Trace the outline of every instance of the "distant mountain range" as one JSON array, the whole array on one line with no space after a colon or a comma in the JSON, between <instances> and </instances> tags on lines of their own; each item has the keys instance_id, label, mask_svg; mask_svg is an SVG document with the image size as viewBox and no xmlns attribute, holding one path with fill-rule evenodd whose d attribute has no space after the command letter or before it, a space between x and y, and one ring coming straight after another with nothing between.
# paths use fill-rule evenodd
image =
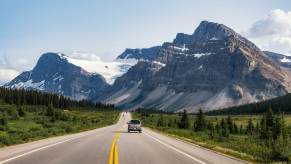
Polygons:
<instances>
[{"instance_id":1,"label":"distant mountain range","mask_svg":"<svg viewBox=\"0 0 291 164\"><path fill-rule=\"evenodd\" d=\"M159 46L149 48L137 49L126 49L114 62L88 61L71 58L60 53L47 53L42 55L34 69L32 71L24 72L10 82L5 85L5 87L14 88L21 88L32 89L61 94L77 99L89 99L95 101L100 101L108 103L112 103L122 108L133 109L140 107L155 108L163 110L172 111L187 110L194 113L199 108L206 110L210 110L249 103L260 101L284 95L291 91L291 77L290 73L291 63L291 57L289 57L271 52L261 51L257 46L228 27L224 25L212 22L202 21L193 34L188 34L178 33L173 42L166 42Z\"/></svg>"}]
</instances>

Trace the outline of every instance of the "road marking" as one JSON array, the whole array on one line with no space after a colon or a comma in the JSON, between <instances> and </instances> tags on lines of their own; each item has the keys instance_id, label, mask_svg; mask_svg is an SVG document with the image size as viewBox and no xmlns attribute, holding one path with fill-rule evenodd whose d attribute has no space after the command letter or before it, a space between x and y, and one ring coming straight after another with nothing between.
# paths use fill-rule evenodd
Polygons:
<instances>
[{"instance_id":1,"label":"road marking","mask_svg":"<svg viewBox=\"0 0 291 164\"><path fill-rule=\"evenodd\" d=\"M27 155L41 150L51 147L67 142L69 142L69 141L83 137L82 135L81 137L68 139L63 141L62 141L49 145L39 148L35 149L19 155L17 156L15 156L13 157L0 162L0 164L3 164L13 160Z\"/></svg>"},{"instance_id":2,"label":"road marking","mask_svg":"<svg viewBox=\"0 0 291 164\"><path fill-rule=\"evenodd\" d=\"M52 147L57 145L71 141L77 139L87 136L88 136L94 133L95 132L99 131L105 128L101 128L97 129L98 130L92 132L92 131L88 134L81 134L80 136L80 134L76 137L68 139L61 141L51 144L48 145L43 147L37 148L22 154L12 157L2 161L0 161L0 164L3 164L8 162L19 158L33 153L39 151Z\"/></svg>"},{"instance_id":3,"label":"road marking","mask_svg":"<svg viewBox=\"0 0 291 164\"><path fill-rule=\"evenodd\" d=\"M118 147L119 146L115 145L115 149L114 158L114 164L118 164L119 163L118 156Z\"/></svg>"},{"instance_id":4,"label":"road marking","mask_svg":"<svg viewBox=\"0 0 291 164\"><path fill-rule=\"evenodd\" d=\"M118 147L116 143L119 138L121 134L121 132L118 132L115 136L112 142L110 151L109 160L109 164L118 164L118 150L117 146Z\"/></svg>"},{"instance_id":5,"label":"road marking","mask_svg":"<svg viewBox=\"0 0 291 164\"><path fill-rule=\"evenodd\" d=\"M152 136L146 132L144 132L144 134L158 142L163 145L169 148L170 148L175 151L195 161L201 164L206 164L206 163L190 155L189 154L182 151L164 142L159 139Z\"/></svg>"}]
</instances>

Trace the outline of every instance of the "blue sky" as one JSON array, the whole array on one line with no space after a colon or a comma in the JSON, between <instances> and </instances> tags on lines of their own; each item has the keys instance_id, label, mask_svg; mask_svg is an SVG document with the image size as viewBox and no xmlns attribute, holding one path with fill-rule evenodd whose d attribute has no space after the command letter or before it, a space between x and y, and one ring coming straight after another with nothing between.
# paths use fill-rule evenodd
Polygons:
<instances>
[{"instance_id":1,"label":"blue sky","mask_svg":"<svg viewBox=\"0 0 291 164\"><path fill-rule=\"evenodd\" d=\"M4 69L0 75L0 84L2 78L6 74L5 70L13 70L18 73L22 71L31 69L34 65L38 57L43 53L49 51L60 51L69 54L75 51L79 51L89 53L93 53L105 60L112 60L126 48L139 48L148 47L161 44L165 41L171 41L178 32L193 33L198 24L203 20L207 20L222 23L243 34L248 35L251 39L256 31L256 23L267 18L269 13L276 9L279 9L286 14L291 10L291 0L204 0L202 1L190 0L87 0L83 1L77 0L0 0L0 69ZM255 36L253 40L261 47L268 48L268 43L262 43L264 36L259 37ZM288 46L288 37L286 44ZM285 19L289 18L288 14Z\"/></svg>"}]
</instances>

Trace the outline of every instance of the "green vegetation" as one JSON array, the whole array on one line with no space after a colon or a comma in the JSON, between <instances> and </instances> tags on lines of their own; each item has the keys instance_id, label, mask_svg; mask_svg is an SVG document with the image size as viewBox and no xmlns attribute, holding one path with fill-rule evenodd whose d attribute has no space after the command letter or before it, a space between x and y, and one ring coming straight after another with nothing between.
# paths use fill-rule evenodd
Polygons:
<instances>
[{"instance_id":1,"label":"green vegetation","mask_svg":"<svg viewBox=\"0 0 291 164\"><path fill-rule=\"evenodd\" d=\"M196 115L190 115L185 111L182 113L175 114L158 112L152 113L142 109L139 109L133 113L133 116L142 120L144 125L151 128L179 138L187 140L208 148L228 154L244 159L256 162L265 163L277 161L283 161L288 162L291 157L291 144L290 140L291 128L291 116L289 115L284 116L282 113L278 114L273 114L272 110L270 110L264 114L253 116L205 116L201 109Z\"/></svg>"},{"instance_id":2,"label":"green vegetation","mask_svg":"<svg viewBox=\"0 0 291 164\"><path fill-rule=\"evenodd\" d=\"M0 105L0 147L7 145L17 144L49 137L88 130L112 124L118 119L119 112L115 110L98 109L86 108L71 108L65 109L54 108L51 106L45 106L27 105L19 107L15 105Z\"/></svg>"},{"instance_id":3,"label":"green vegetation","mask_svg":"<svg viewBox=\"0 0 291 164\"><path fill-rule=\"evenodd\" d=\"M19 106L20 105L44 105L46 106L51 105L56 108L60 108L79 107L91 107L100 108L113 109L114 107L113 105L109 104L94 103L88 100L83 100L77 101L61 95L46 93L43 92L30 90L31 91L20 89L22 90L10 89L0 87L0 104L15 104Z\"/></svg>"},{"instance_id":4,"label":"green vegetation","mask_svg":"<svg viewBox=\"0 0 291 164\"><path fill-rule=\"evenodd\" d=\"M207 115L241 115L260 114L264 113L270 108L272 108L274 112L283 112L286 114L291 114L291 93L287 94L287 95L279 97L265 101L260 102L256 103L248 104L239 106L231 107L223 109L207 112Z\"/></svg>"},{"instance_id":5,"label":"green vegetation","mask_svg":"<svg viewBox=\"0 0 291 164\"><path fill-rule=\"evenodd\" d=\"M119 115L119 111L115 109L113 105L106 105L98 103L95 104L89 101L77 101L61 96L33 91L15 90L0 88L0 147L9 145L22 143L54 136L83 131L97 128L112 124L116 121Z\"/></svg>"}]
</instances>

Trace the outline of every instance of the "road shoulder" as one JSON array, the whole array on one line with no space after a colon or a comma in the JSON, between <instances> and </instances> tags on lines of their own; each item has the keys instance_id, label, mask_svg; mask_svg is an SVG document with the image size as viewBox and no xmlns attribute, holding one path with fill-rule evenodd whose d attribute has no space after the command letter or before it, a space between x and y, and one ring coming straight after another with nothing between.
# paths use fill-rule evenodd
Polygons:
<instances>
[{"instance_id":1,"label":"road shoulder","mask_svg":"<svg viewBox=\"0 0 291 164\"><path fill-rule=\"evenodd\" d=\"M235 161L238 161L240 163L253 163L253 161L247 161L228 154L227 153L224 148L222 149L218 149L220 148L216 146L216 149L214 150L204 146L198 143L198 144L194 141L187 138L185 138L178 136L170 134L154 129L148 128L149 127L144 127L144 130L152 133L153 134L157 134L179 142L187 144L197 148L202 149L205 151L207 151L218 155L221 156L232 159ZM223 151L215 151L217 150L225 150ZM230 150L228 151L232 151L234 150Z\"/></svg>"}]
</instances>

